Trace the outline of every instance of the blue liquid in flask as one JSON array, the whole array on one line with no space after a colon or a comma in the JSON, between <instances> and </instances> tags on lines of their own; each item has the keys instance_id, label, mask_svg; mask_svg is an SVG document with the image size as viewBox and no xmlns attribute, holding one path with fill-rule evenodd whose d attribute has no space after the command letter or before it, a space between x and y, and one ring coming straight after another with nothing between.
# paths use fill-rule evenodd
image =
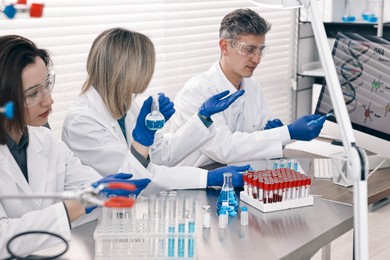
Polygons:
<instances>
[{"instance_id":1,"label":"blue liquid in flask","mask_svg":"<svg viewBox=\"0 0 390 260\"><path fill-rule=\"evenodd\" d=\"M159 100L158 102L159 95L155 95L152 100L151 111L146 117L145 120L145 125L151 130L157 130L161 129L164 125L165 123L165 119L163 115L159 110Z\"/></svg>"},{"instance_id":2,"label":"blue liquid in flask","mask_svg":"<svg viewBox=\"0 0 390 260\"><path fill-rule=\"evenodd\" d=\"M157 130L161 129L164 125L165 124L165 120L163 116L161 120L161 118L160 116L156 116L150 115L145 119L145 123L148 128L148 129L153 130Z\"/></svg>"},{"instance_id":3,"label":"blue liquid in flask","mask_svg":"<svg viewBox=\"0 0 390 260\"><path fill-rule=\"evenodd\" d=\"M217 213L219 214L222 207L226 207L229 216L236 216L238 212L238 201L232 183L232 174L230 173L224 173L224 183L221 190L218 200L217 205Z\"/></svg>"}]
</instances>

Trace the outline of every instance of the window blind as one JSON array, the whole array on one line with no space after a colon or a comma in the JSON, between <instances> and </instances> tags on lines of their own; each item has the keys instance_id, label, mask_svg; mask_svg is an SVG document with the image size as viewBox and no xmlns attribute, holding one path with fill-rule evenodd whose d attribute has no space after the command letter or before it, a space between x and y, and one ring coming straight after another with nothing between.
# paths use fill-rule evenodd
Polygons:
<instances>
[{"instance_id":1,"label":"window blind","mask_svg":"<svg viewBox=\"0 0 390 260\"><path fill-rule=\"evenodd\" d=\"M85 64L90 47L96 36L104 30L113 27L122 27L141 32L149 36L155 44L157 56L156 69L148 90L136 100L141 103L147 95L164 92L172 99L188 79L207 70L219 57L219 25L223 17L232 10L239 8L251 8L272 23L272 30L267 34L266 41L270 48L254 75L261 83L268 102L275 116L288 123L292 117L291 87L293 78L295 78L296 30L297 11L272 9L255 6L248 1L230 0L96 0L75 0L46 0L44 14L42 18L29 18L27 14L17 13L15 19L10 20L0 13L0 35L17 34L31 39L41 48L47 49L52 57L56 74L56 84L53 92L54 106L49 121L53 131L60 139L62 124L66 113L77 97L86 78Z\"/></svg>"}]
</instances>

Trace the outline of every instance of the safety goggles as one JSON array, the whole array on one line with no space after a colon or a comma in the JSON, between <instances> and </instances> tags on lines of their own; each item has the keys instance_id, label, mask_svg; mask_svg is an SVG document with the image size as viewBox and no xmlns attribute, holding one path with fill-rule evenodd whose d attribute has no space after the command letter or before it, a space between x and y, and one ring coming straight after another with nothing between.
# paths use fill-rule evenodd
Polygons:
<instances>
[{"instance_id":1,"label":"safety goggles","mask_svg":"<svg viewBox=\"0 0 390 260\"><path fill-rule=\"evenodd\" d=\"M24 92L25 100L27 107L32 107L38 104L43 100L46 95L51 95L54 86L55 80L55 73L52 71L50 71L48 76L44 81L33 86L29 88Z\"/></svg>"},{"instance_id":2,"label":"safety goggles","mask_svg":"<svg viewBox=\"0 0 390 260\"><path fill-rule=\"evenodd\" d=\"M247 43L231 39L227 40L229 41L234 49L240 54L246 57L252 57L256 55L257 54L259 54L260 57L264 57L264 56L268 49L268 46L267 46L263 44L255 45L251 45Z\"/></svg>"}]
</instances>

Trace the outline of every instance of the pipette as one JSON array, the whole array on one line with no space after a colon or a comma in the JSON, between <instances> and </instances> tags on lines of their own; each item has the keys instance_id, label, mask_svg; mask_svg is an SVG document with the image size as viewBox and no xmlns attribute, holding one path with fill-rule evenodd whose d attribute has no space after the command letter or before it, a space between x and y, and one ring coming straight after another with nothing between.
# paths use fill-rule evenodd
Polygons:
<instances>
[{"instance_id":1,"label":"pipette","mask_svg":"<svg viewBox=\"0 0 390 260\"><path fill-rule=\"evenodd\" d=\"M109 197L107 198L100 196L100 192L105 188L112 189L120 189L132 191L136 189L135 185L126 183L116 182L109 183L105 183L101 184L96 187L90 186L86 187L73 191L66 191L58 193L45 193L23 194L8 194L0 195L0 199L9 199L44 198L72 199L82 201L80 202L85 202L100 206L120 208L125 207L132 207L135 202L135 198L121 197L123 196Z\"/></svg>"},{"instance_id":2,"label":"pipette","mask_svg":"<svg viewBox=\"0 0 390 260\"><path fill-rule=\"evenodd\" d=\"M14 115L14 106L13 102L8 102L2 107L0 107L0 113L4 113L4 114L8 119L12 119Z\"/></svg>"},{"instance_id":3,"label":"pipette","mask_svg":"<svg viewBox=\"0 0 390 260\"><path fill-rule=\"evenodd\" d=\"M159 99L158 101L159 95L154 95L153 97L151 109L151 112L146 116L145 121L145 125L151 130L157 130L161 129L164 125L165 123L165 119L161 112L159 110Z\"/></svg>"},{"instance_id":4,"label":"pipette","mask_svg":"<svg viewBox=\"0 0 390 260\"><path fill-rule=\"evenodd\" d=\"M317 123L323 119L325 116L326 118L333 115L333 112L329 112L328 114L324 115L317 119L309 121L307 124L309 126L310 126Z\"/></svg>"}]
</instances>

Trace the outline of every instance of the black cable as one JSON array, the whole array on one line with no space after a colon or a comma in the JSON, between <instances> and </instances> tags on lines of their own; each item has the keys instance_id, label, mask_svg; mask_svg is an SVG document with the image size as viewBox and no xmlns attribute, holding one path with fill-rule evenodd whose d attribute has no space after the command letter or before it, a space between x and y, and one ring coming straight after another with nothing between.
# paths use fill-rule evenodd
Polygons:
<instances>
[{"instance_id":1,"label":"black cable","mask_svg":"<svg viewBox=\"0 0 390 260\"><path fill-rule=\"evenodd\" d=\"M51 232L43 231L27 231L14 235L7 243L7 250L10 255L10 257L4 260L19 259L30 259L32 258L17 256L19 255L14 254L10 248L11 243L16 239L19 237L32 234L40 234L47 235L55 237L64 242L65 246L65 247L64 251L59 253L57 255L39 258L39 259L44 260L56 259L64 254L68 251L69 245L67 241L60 235Z\"/></svg>"}]
</instances>

